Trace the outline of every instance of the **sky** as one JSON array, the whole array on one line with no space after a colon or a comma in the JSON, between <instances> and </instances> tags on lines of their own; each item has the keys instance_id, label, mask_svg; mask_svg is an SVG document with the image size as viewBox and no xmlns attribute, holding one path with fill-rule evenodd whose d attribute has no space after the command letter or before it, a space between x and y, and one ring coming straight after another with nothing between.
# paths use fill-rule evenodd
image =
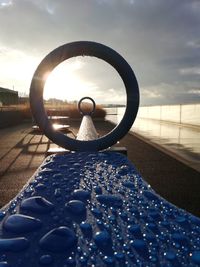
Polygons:
<instances>
[{"instance_id":1,"label":"sky","mask_svg":"<svg viewBox=\"0 0 200 267\"><path fill-rule=\"evenodd\" d=\"M28 94L32 77L37 66L44 57L55 48L69 42L83 40L99 42L111 47L123 56L132 68L136 76L140 90L140 105L176 104L200 102L200 0L56 0L0 0L0 86L19 91L20 95ZM85 96L90 96L96 98L98 103L125 103L125 92L123 84L118 75L107 63L88 57L79 57L68 60L57 67L48 78L44 91L44 98L58 97L64 99L71 100Z\"/></svg>"}]
</instances>

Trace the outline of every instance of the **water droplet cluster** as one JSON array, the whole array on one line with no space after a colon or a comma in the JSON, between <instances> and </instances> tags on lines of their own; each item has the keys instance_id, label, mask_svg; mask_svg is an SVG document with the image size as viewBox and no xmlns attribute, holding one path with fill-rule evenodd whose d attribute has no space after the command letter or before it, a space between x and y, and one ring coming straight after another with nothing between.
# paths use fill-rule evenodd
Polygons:
<instances>
[{"instance_id":1,"label":"water droplet cluster","mask_svg":"<svg viewBox=\"0 0 200 267\"><path fill-rule=\"evenodd\" d=\"M48 157L31 180L16 197L5 208L0 211L0 266L13 266L17 267L28 266L57 266L61 267L74 266L114 266L118 267L125 266L143 266L147 267L162 266L170 267L175 266L200 266L200 219L172 205L157 195L141 177L126 157L116 153L72 153L65 155L56 155Z\"/></svg>"}]
</instances>

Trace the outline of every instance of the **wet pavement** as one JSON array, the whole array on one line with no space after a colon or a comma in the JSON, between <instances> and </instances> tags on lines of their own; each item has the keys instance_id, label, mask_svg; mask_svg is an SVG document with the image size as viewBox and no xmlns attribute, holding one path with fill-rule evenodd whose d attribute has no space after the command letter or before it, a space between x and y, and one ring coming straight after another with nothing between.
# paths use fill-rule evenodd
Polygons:
<instances>
[{"instance_id":1,"label":"wet pavement","mask_svg":"<svg viewBox=\"0 0 200 267\"><path fill-rule=\"evenodd\" d=\"M196 126L189 126L173 123L168 123L163 121L148 119L137 118L132 129L136 133L148 140L152 143L158 145L157 148L162 148L172 156L199 171L200 171L200 127Z\"/></svg>"}]
</instances>

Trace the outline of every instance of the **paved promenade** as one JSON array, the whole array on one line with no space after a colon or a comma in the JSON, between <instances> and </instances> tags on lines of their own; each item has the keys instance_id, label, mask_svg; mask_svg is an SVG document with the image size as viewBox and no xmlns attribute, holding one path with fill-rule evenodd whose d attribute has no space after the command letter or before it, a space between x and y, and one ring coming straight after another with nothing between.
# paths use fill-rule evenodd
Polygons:
<instances>
[{"instance_id":1,"label":"paved promenade","mask_svg":"<svg viewBox=\"0 0 200 267\"><path fill-rule=\"evenodd\" d=\"M181 207L194 214L200 217L200 211L199 207L200 199L200 195L199 191L200 185L200 173L196 171L157 149L135 135L131 134L127 134L126 137L121 140L120 145L122 146L126 146L128 150L128 158L129 158L146 181L151 184L155 191L168 200L178 206ZM32 132L31 125L27 123L19 126L3 129L0 130L0 206L2 206L11 200L19 191L40 165L46 156L47 150L51 147L56 147L44 135ZM112 125L109 123L105 123L98 122L96 125L97 131L101 134L103 134L111 129ZM75 123L72 127L73 132L77 133L79 123Z\"/></svg>"}]
</instances>

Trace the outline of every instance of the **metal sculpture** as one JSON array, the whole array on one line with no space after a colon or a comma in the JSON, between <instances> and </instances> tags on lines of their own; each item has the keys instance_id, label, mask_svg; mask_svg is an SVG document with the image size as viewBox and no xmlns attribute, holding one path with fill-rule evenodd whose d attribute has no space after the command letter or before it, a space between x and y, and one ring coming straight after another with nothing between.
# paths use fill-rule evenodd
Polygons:
<instances>
[{"instance_id":1,"label":"metal sculpture","mask_svg":"<svg viewBox=\"0 0 200 267\"><path fill-rule=\"evenodd\" d=\"M30 100L32 112L36 122L40 128L50 140L64 148L75 151L96 151L105 149L117 143L130 129L136 117L139 104L139 91L137 81L131 68L124 58L112 49L104 45L94 42L81 41L79 42L74 42L66 44L57 48L47 55L41 62L35 72L30 87ZM47 73L49 73L60 63L72 57L76 57L77 56L93 56L102 59L114 67L123 80L125 86L127 97L126 109L123 117L120 123L108 134L95 140L87 141L79 140L75 140L58 132L55 131L49 121L43 105L43 90L45 82L47 78Z\"/></svg>"},{"instance_id":2,"label":"metal sculpture","mask_svg":"<svg viewBox=\"0 0 200 267\"><path fill-rule=\"evenodd\" d=\"M83 97L78 103L78 107L80 114L84 115L83 116L82 120L77 136L77 140L81 140L85 141L94 140L98 139L98 134L93 123L91 116L94 114L96 105L95 101L90 97ZM85 101L86 99L91 101L93 105L91 111L87 111L82 109L81 105L84 99Z\"/></svg>"}]
</instances>

